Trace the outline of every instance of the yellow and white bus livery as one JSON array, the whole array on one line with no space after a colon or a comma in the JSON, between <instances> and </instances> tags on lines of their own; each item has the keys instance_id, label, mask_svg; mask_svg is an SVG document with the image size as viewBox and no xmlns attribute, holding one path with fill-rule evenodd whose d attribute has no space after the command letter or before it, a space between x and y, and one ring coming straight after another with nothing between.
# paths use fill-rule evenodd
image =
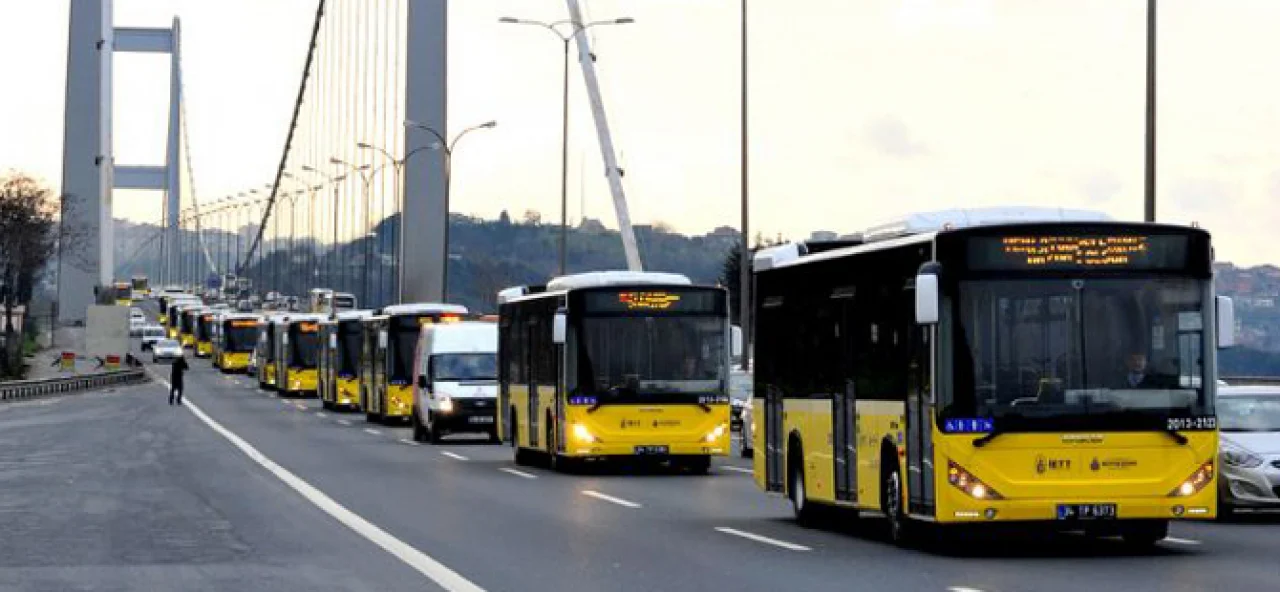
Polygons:
<instances>
[{"instance_id":1,"label":"yellow and white bus livery","mask_svg":"<svg viewBox=\"0 0 1280 592\"><path fill-rule=\"evenodd\" d=\"M1214 518L1218 441L1214 408L1216 348L1231 345L1231 300L1214 297L1210 236L1200 228L1110 221L1102 214L1053 208L995 208L919 214L866 231L857 245L780 245L755 254L754 476L759 487L788 496L800 521L822 521L832 506L887 515L893 540L906 544L922 529L945 537L961 527L1001 523L1120 536L1132 545L1150 545L1166 537L1169 520Z\"/></svg>"}]
</instances>

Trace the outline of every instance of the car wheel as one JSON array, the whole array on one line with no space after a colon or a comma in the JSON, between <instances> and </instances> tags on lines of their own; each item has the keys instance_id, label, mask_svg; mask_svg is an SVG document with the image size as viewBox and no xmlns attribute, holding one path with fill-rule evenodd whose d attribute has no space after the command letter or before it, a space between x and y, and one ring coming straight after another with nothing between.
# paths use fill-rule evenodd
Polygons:
<instances>
[{"instance_id":1,"label":"car wheel","mask_svg":"<svg viewBox=\"0 0 1280 592\"><path fill-rule=\"evenodd\" d=\"M427 439L427 434L425 429L422 424L421 419L416 409L411 416L412 428L412 439L416 442L425 442Z\"/></svg>"},{"instance_id":2,"label":"car wheel","mask_svg":"<svg viewBox=\"0 0 1280 592\"><path fill-rule=\"evenodd\" d=\"M434 445L440 444L442 440L441 430L436 426L432 412L428 409L427 414L427 437L430 443Z\"/></svg>"}]
</instances>

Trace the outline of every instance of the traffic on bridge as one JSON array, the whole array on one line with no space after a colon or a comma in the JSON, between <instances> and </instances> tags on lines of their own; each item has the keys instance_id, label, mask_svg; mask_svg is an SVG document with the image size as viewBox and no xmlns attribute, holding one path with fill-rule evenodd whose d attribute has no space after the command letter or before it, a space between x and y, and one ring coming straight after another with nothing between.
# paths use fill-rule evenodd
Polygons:
<instances>
[{"instance_id":1,"label":"traffic on bridge","mask_svg":"<svg viewBox=\"0 0 1280 592\"><path fill-rule=\"evenodd\" d=\"M155 11L107 0L68 2L62 187L17 172L0 179L0 297L3 308L0 588L24 590L859 590L981 592L1111 590L1273 590L1280 578L1280 280L1268 236L1275 172L1250 168L1272 149L1209 134L1173 93L1175 116L1156 124L1157 71L1157 31L1169 25L1174 57L1186 59L1188 22L1230 36L1280 13L1263 7L1158 13L1155 0L1111 11L1046 1L1043 16L1005 2L899 1L789 4L746 1L670 5L619 0L300 0L290 7L182 2L164 27L117 24ZM113 92L144 87L163 96L161 164L117 160L119 130ZM1121 100L1146 106L1117 111L1094 97L1124 86L1118 77L1086 83L1073 64L1045 79L1044 55L1061 60L1064 46L1102 64L1131 60ZM216 129L247 126L207 105L253 93L244 119L279 128L229 142ZM269 26L273 44L209 54L209 46L258 43L226 34L228 21L256 9L243 31ZM162 54L167 85L138 84L126 55ZM1238 119L1215 93L1213 115L1242 130L1259 107L1241 91ZM151 191L155 208L112 199ZM1198 162L1187 143L1222 141ZM1226 169L1244 179L1235 185L1207 179ZM1065 104L1098 119L1066 122Z\"/></svg>"}]
</instances>

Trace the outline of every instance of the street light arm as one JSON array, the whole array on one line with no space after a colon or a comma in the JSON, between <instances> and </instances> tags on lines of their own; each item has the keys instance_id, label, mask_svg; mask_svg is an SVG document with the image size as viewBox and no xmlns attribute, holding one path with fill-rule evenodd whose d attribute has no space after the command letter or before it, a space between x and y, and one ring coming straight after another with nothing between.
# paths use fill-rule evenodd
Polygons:
<instances>
[{"instance_id":1,"label":"street light arm","mask_svg":"<svg viewBox=\"0 0 1280 592\"><path fill-rule=\"evenodd\" d=\"M488 129L496 127L496 121L490 121L480 124L474 125L464 129L456 135L448 147L447 154L451 157L454 149L458 143L463 137L471 132L481 129Z\"/></svg>"}]
</instances>

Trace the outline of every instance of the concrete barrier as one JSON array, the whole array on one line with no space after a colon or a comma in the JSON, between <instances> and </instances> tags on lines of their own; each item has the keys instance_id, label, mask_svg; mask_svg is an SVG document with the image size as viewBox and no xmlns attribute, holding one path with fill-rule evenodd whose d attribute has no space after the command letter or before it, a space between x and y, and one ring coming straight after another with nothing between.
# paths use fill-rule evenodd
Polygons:
<instances>
[{"instance_id":1,"label":"concrete barrier","mask_svg":"<svg viewBox=\"0 0 1280 592\"><path fill-rule=\"evenodd\" d=\"M6 382L0 384L0 401L29 399L51 395L69 393L117 385L138 383L146 380L146 374L140 369L126 369L122 370L75 376Z\"/></svg>"},{"instance_id":2,"label":"concrete barrier","mask_svg":"<svg viewBox=\"0 0 1280 592\"><path fill-rule=\"evenodd\" d=\"M1274 376L1225 376L1220 378L1229 385L1236 386L1280 386L1280 377Z\"/></svg>"}]
</instances>

